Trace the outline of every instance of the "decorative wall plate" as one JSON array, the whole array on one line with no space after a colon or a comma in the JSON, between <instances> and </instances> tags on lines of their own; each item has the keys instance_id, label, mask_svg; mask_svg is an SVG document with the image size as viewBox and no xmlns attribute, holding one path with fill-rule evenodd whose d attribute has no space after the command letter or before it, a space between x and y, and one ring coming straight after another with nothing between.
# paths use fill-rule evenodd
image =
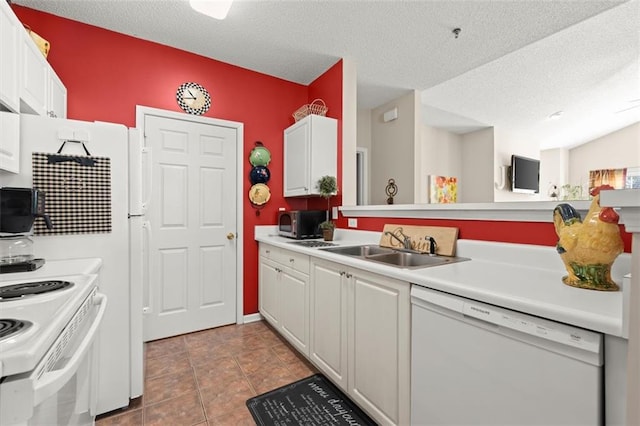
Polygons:
<instances>
[{"instance_id":1,"label":"decorative wall plate","mask_svg":"<svg viewBox=\"0 0 640 426\"><path fill-rule=\"evenodd\" d=\"M271 159L271 155L269 150L262 145L262 142L255 142L256 146L252 150L249 156L249 160L252 166L267 166Z\"/></svg>"},{"instance_id":2,"label":"decorative wall plate","mask_svg":"<svg viewBox=\"0 0 640 426\"><path fill-rule=\"evenodd\" d=\"M264 204L269 201L270 197L270 190L268 186L262 183L259 183L252 186L249 191L249 198L252 204L257 205L255 206L260 206Z\"/></svg>"},{"instance_id":3,"label":"decorative wall plate","mask_svg":"<svg viewBox=\"0 0 640 426\"><path fill-rule=\"evenodd\" d=\"M256 166L251 169L249 176L251 183L254 184L261 183L265 183L265 184L269 181L270 177L270 172L268 168L263 166Z\"/></svg>"}]
</instances>

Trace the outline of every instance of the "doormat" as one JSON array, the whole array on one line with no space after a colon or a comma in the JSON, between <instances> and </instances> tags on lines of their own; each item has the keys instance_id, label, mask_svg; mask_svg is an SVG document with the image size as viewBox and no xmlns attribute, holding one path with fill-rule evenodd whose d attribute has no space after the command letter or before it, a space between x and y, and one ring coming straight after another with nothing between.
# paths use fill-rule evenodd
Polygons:
<instances>
[{"instance_id":1,"label":"doormat","mask_svg":"<svg viewBox=\"0 0 640 426\"><path fill-rule=\"evenodd\" d=\"M308 426L332 425L365 426L376 426L377 424L358 407L340 390L321 374L316 374L309 377L252 398L246 401L247 406L257 424L263 426L303 425Z\"/></svg>"}]
</instances>

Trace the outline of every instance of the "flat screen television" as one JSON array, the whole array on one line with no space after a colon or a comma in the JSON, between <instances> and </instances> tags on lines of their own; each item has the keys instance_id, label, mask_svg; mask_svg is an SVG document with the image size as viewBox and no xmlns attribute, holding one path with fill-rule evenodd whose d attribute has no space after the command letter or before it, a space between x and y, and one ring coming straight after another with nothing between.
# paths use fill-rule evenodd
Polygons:
<instances>
[{"instance_id":1,"label":"flat screen television","mask_svg":"<svg viewBox=\"0 0 640 426\"><path fill-rule=\"evenodd\" d=\"M519 193L528 193L533 194L539 192L539 175L540 161L535 159L512 155L511 158L510 174L512 191Z\"/></svg>"}]
</instances>

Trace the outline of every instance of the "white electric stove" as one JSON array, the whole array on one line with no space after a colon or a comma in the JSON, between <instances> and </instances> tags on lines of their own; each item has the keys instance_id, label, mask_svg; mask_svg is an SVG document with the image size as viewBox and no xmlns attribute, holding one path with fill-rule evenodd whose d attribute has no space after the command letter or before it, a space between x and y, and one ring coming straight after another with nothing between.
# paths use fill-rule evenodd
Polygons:
<instances>
[{"instance_id":1,"label":"white electric stove","mask_svg":"<svg viewBox=\"0 0 640 426\"><path fill-rule=\"evenodd\" d=\"M33 370L44 355L97 284L97 275L52 277L44 279L11 281L0 283L0 376L7 376ZM20 296L21 291L27 291L26 295Z\"/></svg>"},{"instance_id":2,"label":"white electric stove","mask_svg":"<svg viewBox=\"0 0 640 426\"><path fill-rule=\"evenodd\" d=\"M106 298L98 292L98 274L57 275L47 276L46 270L38 273L24 273L2 274L0 278L0 393L0 425L26 424L91 425L95 416L97 396L97 357L99 353L94 347L106 306Z\"/></svg>"}]
</instances>

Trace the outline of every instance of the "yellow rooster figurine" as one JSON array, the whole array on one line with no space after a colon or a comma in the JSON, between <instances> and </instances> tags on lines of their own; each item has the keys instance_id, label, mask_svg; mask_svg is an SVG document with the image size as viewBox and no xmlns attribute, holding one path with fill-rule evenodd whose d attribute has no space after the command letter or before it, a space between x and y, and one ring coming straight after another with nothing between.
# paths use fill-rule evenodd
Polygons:
<instances>
[{"instance_id":1,"label":"yellow rooster figurine","mask_svg":"<svg viewBox=\"0 0 640 426\"><path fill-rule=\"evenodd\" d=\"M608 291L616 291L620 288L611 278L611 267L615 259L623 250L623 244L618 223L619 217L613 208L607 207L602 208L599 203L600 190L615 189L608 185L603 185L593 189L590 194L594 197L584 221L582 221L579 213L570 204L560 204L554 209L553 218L556 232L559 238L556 248L565 265L568 275L563 277L562 282L571 286L589 289Z\"/></svg>"}]
</instances>

